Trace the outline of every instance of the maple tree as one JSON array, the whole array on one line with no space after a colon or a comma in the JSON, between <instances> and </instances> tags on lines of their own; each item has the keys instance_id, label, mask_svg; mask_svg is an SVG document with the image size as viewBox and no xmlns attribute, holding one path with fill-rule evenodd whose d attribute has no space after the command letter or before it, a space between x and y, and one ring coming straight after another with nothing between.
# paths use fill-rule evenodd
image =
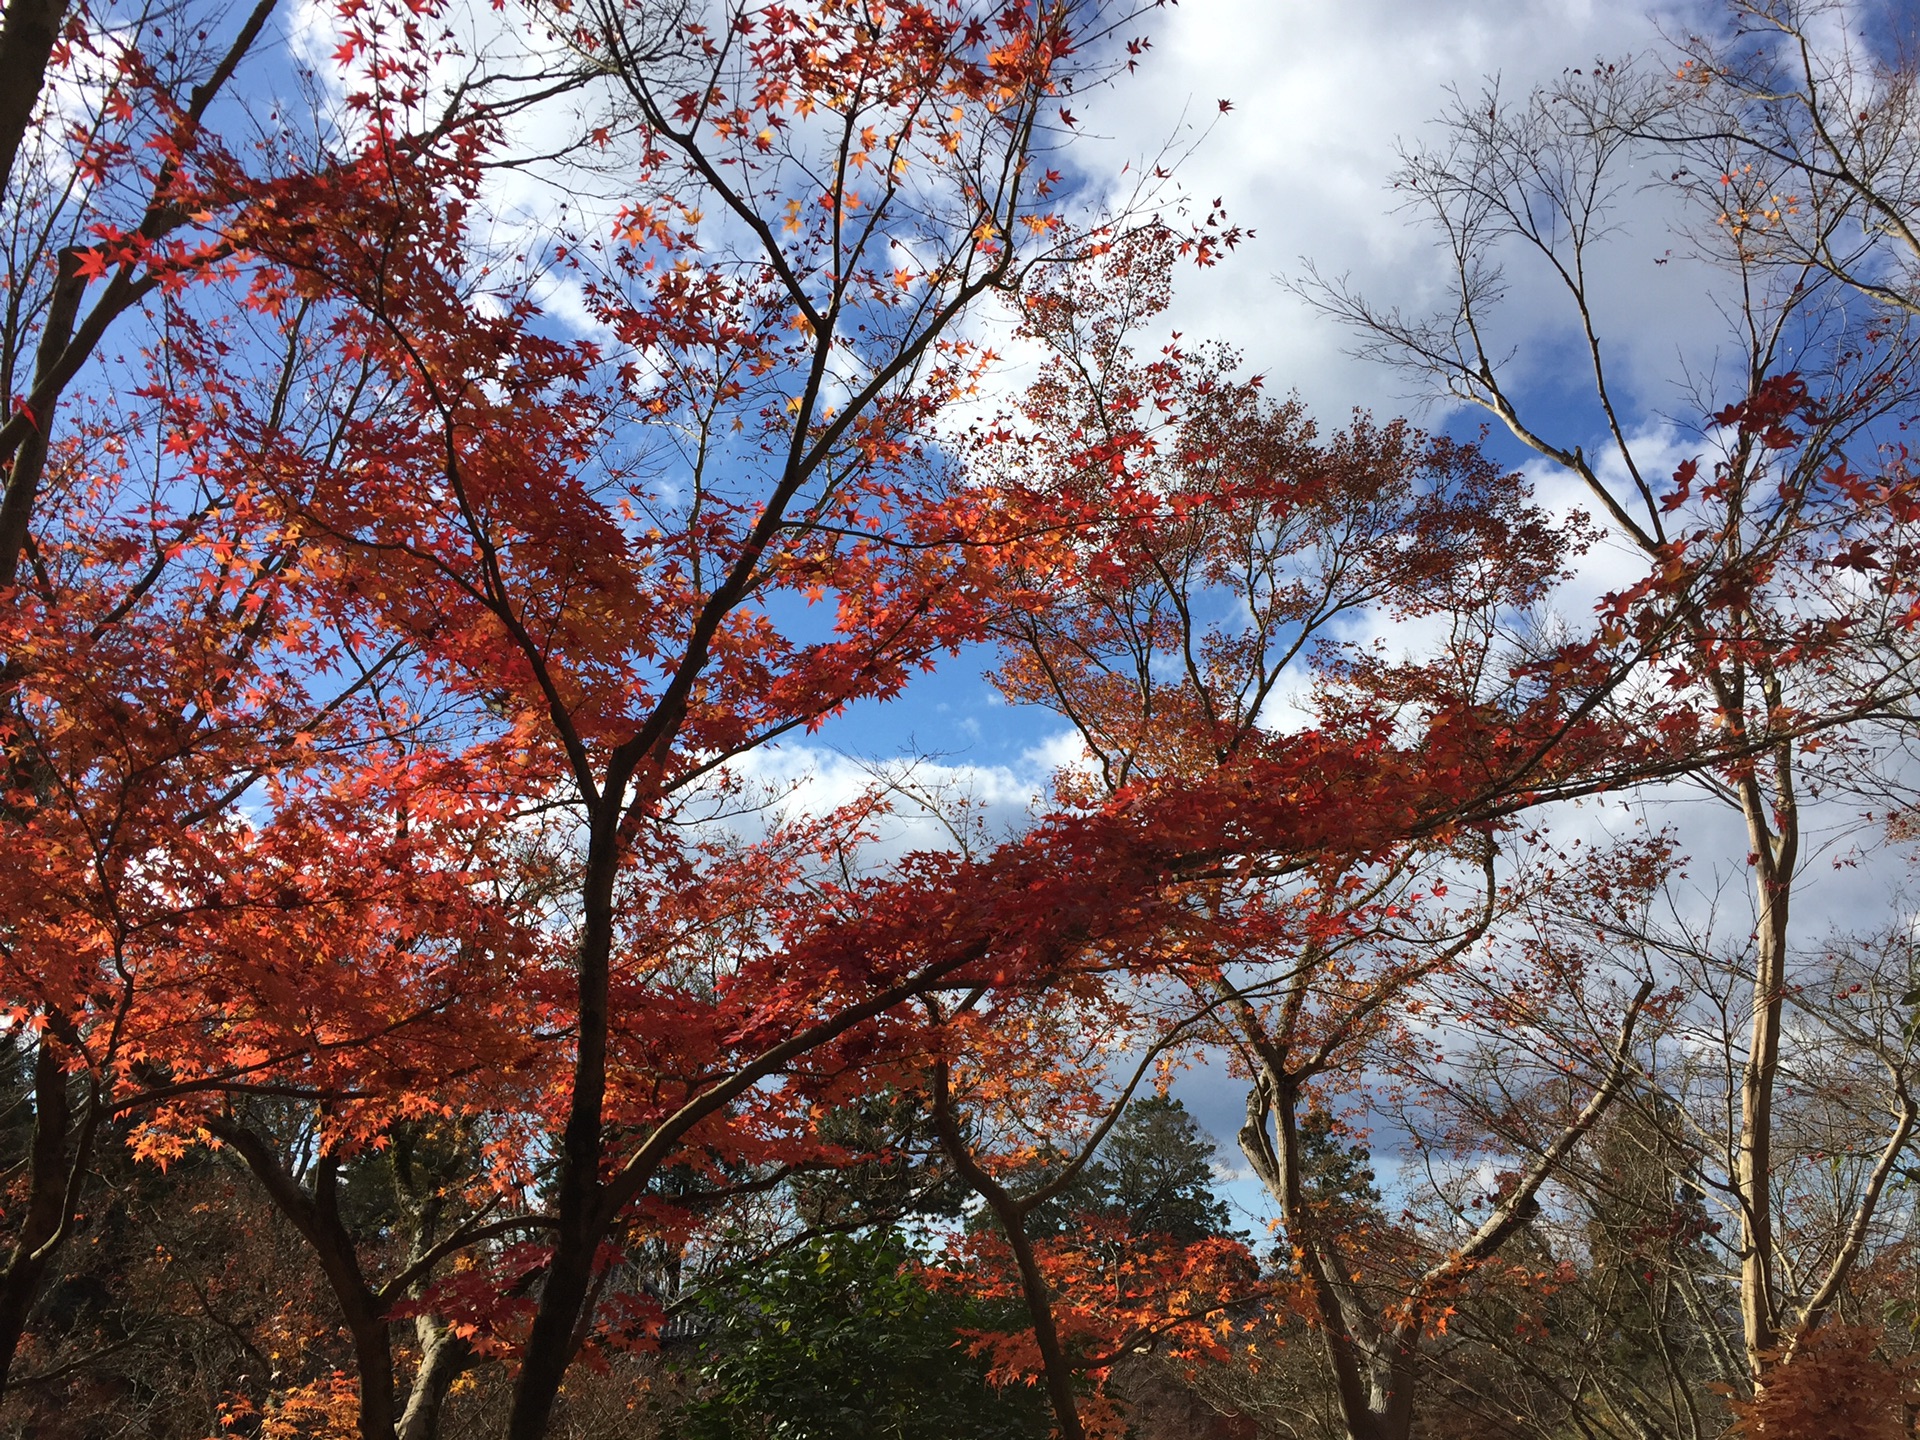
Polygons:
<instances>
[{"instance_id":1,"label":"maple tree","mask_svg":"<svg viewBox=\"0 0 1920 1440\"><path fill-rule=\"evenodd\" d=\"M367 644L261 466L334 452L369 395L295 317L269 340L256 326L263 302L246 235L287 220L336 136L299 134L283 106L245 100L275 56L272 0L240 15L119 13L112 7L8 7L4 37L7 265L0 373L14 402L1 434L0 585L8 595L0 632L9 1022L34 1034L34 1137L7 1207L9 1253L0 1280L0 1376L14 1360L24 1324L87 1209L96 1146L109 1138L164 1166L197 1141L208 1097L328 1106L350 1145L442 1109L475 1060L524 1053L529 1025L512 983L539 945L484 893L506 873L500 838L514 808L450 753L425 744L394 680L404 646ZM435 117L442 137L499 110L491 79L471 74L458 100ZM378 1093L378 1105L340 1118L339 1103ZM39 1356L56 1375L71 1357Z\"/></svg>"},{"instance_id":2,"label":"maple tree","mask_svg":"<svg viewBox=\"0 0 1920 1440\"><path fill-rule=\"evenodd\" d=\"M324 699L303 682L318 640L298 567L298 552L244 483L223 484L189 422L165 398L169 384L206 366L217 343L194 325L181 288L216 262L222 248L191 220L221 147L201 122L259 36L271 6L258 7L225 42L200 41L149 65L133 35L77 17L48 49L62 84L92 85L90 123L9 145L6 201L19 243L10 247L3 369L17 402L0 437L7 484L0 512L0 580L10 591L4 621L4 822L8 830L6 965L11 1022L35 1033L34 1133L0 1282L0 1375L12 1363L28 1313L74 1224L99 1136L200 1087L272 1085L271 1060L313 1045L312 1012L220 1014L227 997L199 972L209 953L252 953L246 975L226 977L241 993L274 988L272 949L297 945L299 928L356 882L328 874L329 761L275 795L276 820L250 833L232 822L238 797L281 768L310 769L310 747L357 710L357 684ZM159 304L162 334L117 400L59 404L113 325L147 302ZM374 892L344 904L370 920L377 953L380 914L408 883L379 873ZM8 45L19 39L31 12L8 10ZM338 1023L350 1032L357 1005L343 1004Z\"/></svg>"},{"instance_id":3,"label":"maple tree","mask_svg":"<svg viewBox=\"0 0 1920 1440\"><path fill-rule=\"evenodd\" d=\"M979 961L1004 925L934 860L795 912L780 906L807 851L843 845L834 828L797 826L742 857L684 837L706 782L726 760L868 696L891 694L927 658L973 634L997 532L989 494L929 484L928 425L967 390L984 356L948 331L966 308L1060 244L1048 177L1027 163L1035 131L1080 36L1063 10L827 6L801 23L787 10L732 14L723 26L612 9L557 22L600 77L614 79L635 166L611 241L555 245L551 262L572 268L613 349L549 336L528 296L539 275L492 274L471 252L466 225L492 137L485 122L409 134L418 66L405 18L356 19L338 58L366 66L365 130L341 161L294 177L274 193L274 225L250 227L247 305L297 326L381 403L341 413L328 447L291 446L272 411L235 405L218 422L317 561L351 649L378 639L461 720L447 762L512 803L572 807L583 826L562 912L577 930L558 990L539 979L516 990L555 1017L514 1028L497 999L440 1011L448 1022L522 1034L545 1022L571 1037L570 1067L546 1057L525 1124L556 1134L535 1296L505 1276L499 1308L461 1324L518 1363L510 1434L539 1434L600 1296L604 1247L670 1159L694 1151L776 1163L803 1137L812 1106L843 1091L904 1001ZM237 1151L317 1251L355 1340L361 1434L391 1434L395 1303L453 1251L513 1221L464 1226L378 1284L337 1216L337 1173L358 1147L384 1143L421 1091L365 1074L345 1102L320 1101L320 1151L310 1185L231 1113L181 1115ZM796 638L785 598L830 602L832 638ZM430 929L465 956L480 948L449 904ZM360 814L411 816L413 800L378 803L359 780ZM487 878L464 870L449 878L477 906ZM631 435L634 458L608 455L610 434ZM935 907L950 911L955 936L925 924ZM997 863L1030 869L1037 844Z\"/></svg>"},{"instance_id":4,"label":"maple tree","mask_svg":"<svg viewBox=\"0 0 1920 1440\"><path fill-rule=\"evenodd\" d=\"M1016 1333L978 1337L1001 1384L1038 1379L1045 1385L1061 1435L1114 1434L1125 1424L1106 1386L1116 1362L1145 1344L1159 1344L1182 1356L1219 1350L1216 1334L1232 1310L1262 1292L1242 1240L1221 1228L1184 1225L1142 1196L1129 1206L1117 1192L1101 1204L1107 1162L1093 1157L1137 1148L1138 1117L1160 1097L1133 1098L1153 1063L1188 1027L1176 1021L1149 1045L1112 1094L1106 1049L1159 1027L1137 1007L1097 997L1083 978L1023 1004L1014 997L974 992L934 1018L953 1053L932 1063L930 1111L953 1171L981 1201L980 1224L950 1246L944 1268L959 1282L1023 1304L1031 1325Z\"/></svg>"},{"instance_id":5,"label":"maple tree","mask_svg":"<svg viewBox=\"0 0 1920 1440\"><path fill-rule=\"evenodd\" d=\"M1147 236L1094 273L1071 275L1031 298L1028 324L1055 349L1029 399L1030 433L1012 461L1073 498L1088 484L1119 499L1084 531L1081 585L1008 625L1012 654L999 678L1012 697L1050 705L1074 723L1096 768L1061 783L1084 803L1159 776L1188 778L1256 746L1284 749L1278 707L1308 704L1317 724L1349 737L1473 706L1524 705L1525 648L1511 621L1554 580L1579 531L1556 530L1528 506L1524 490L1471 448L1364 421L1323 444L1297 404L1274 405L1231 370L1232 356L1168 348L1150 363L1134 359L1131 335L1165 303L1165 247ZM1598 1055L1593 1091L1466 1241L1419 1264L1378 1314L1353 1286L1361 1266L1343 1249L1372 1245L1319 1215L1304 1197L1301 1127L1324 1080L1395 1061L1395 1047L1425 1050L1407 1021L1515 900L1493 871L1503 778L1484 754L1464 756L1457 789L1434 785L1398 835L1339 834L1284 867L1230 866L1192 897L1168 971L1189 986L1209 1033L1253 1076L1241 1148L1275 1201L1335 1373L1345 1422L1354 1435L1405 1435L1412 1422L1416 1350L1448 1298L1515 1230L1539 1188L1612 1102L1629 1072L1631 1032L1650 983L1631 1004L1611 1057ZM1444 620L1444 640L1432 656L1392 658L1345 638L1341 622L1361 609Z\"/></svg>"}]
</instances>

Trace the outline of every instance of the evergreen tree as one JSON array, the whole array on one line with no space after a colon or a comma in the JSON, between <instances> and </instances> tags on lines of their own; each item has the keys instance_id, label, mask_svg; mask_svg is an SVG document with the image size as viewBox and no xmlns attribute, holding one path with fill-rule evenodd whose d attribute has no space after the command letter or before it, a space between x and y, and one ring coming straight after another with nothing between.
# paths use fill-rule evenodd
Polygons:
<instances>
[{"instance_id":1,"label":"evergreen tree","mask_svg":"<svg viewBox=\"0 0 1920 1440\"><path fill-rule=\"evenodd\" d=\"M1131 1103L1089 1171L1088 1181L1102 1211L1125 1221L1130 1234L1152 1234L1187 1243L1230 1232L1230 1213L1213 1188L1214 1141L1197 1123L1180 1100L1150 1094Z\"/></svg>"},{"instance_id":2,"label":"evergreen tree","mask_svg":"<svg viewBox=\"0 0 1920 1440\"><path fill-rule=\"evenodd\" d=\"M797 1249L776 1264L761 1264L710 1280L699 1303L713 1324L693 1378L694 1396L675 1431L687 1440L1038 1440L1049 1432L1043 1397L1031 1387L996 1388L986 1380L987 1362L969 1352L966 1333L1018 1323L963 1295L929 1289L915 1272L910 1249L896 1232L880 1231L831 1238Z\"/></svg>"}]
</instances>

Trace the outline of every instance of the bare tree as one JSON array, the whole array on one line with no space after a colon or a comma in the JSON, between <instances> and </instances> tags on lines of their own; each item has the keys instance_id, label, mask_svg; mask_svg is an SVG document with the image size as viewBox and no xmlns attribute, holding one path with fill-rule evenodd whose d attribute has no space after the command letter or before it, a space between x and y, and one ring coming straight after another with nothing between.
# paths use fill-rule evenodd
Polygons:
<instances>
[{"instance_id":1,"label":"bare tree","mask_svg":"<svg viewBox=\"0 0 1920 1440\"><path fill-rule=\"evenodd\" d=\"M1823 164L1821 117L1867 79L1850 53L1820 55L1785 5L1738 4L1736 16L1796 37L1806 103L1773 95L1762 78L1781 51L1748 44L1749 68L1675 83L1643 66L1603 64L1513 102L1494 87L1456 100L1441 122L1441 144L1407 151L1396 181L1448 260L1446 299L1434 313L1413 317L1309 268L1297 292L1353 328L1362 351L1417 377L1427 392L1488 411L1517 439L1578 479L1619 538L1643 554L1648 577L1639 590L1611 597L1602 621L1616 633L1645 632L1655 611L1677 630L1659 659L1667 680L1744 758L1701 772L1697 783L1740 814L1755 911L1732 1186L1740 1217L1740 1306L1749 1374L1757 1384L1772 1355L1818 1323L1858 1250L1837 1253L1831 1285L1788 1304L1774 1235L1775 1101L1793 959L1790 909L1804 874L1811 732L1867 726L1902 713L1915 681L1903 585L1878 558L1907 544L1905 512L1886 502L1907 480L1877 449L1888 428L1914 413L1920 390L1920 350L1902 289L1908 112L1896 71L1876 81L1857 139L1878 159L1852 161L1815 207L1794 208L1792 175ZM1721 309L1720 373L1682 370L1675 385L1705 458L1667 475L1632 419L1637 407L1618 334L1636 320L1599 279L1646 164L1657 162L1680 255ZM1562 302L1561 321L1585 372L1590 421L1532 396L1526 371L1503 339L1506 295L1522 271ZM1800 114L1799 140L1767 143L1758 118ZM1702 94L1742 119L1740 132L1700 124ZM1856 1219L1865 1228L1883 1191L1871 1186L1857 1197ZM1897 1152L1912 1122L1898 1118L1888 1137ZM1654 686L1621 703L1654 702Z\"/></svg>"},{"instance_id":2,"label":"bare tree","mask_svg":"<svg viewBox=\"0 0 1920 1440\"><path fill-rule=\"evenodd\" d=\"M1645 123L1643 133L1710 168L1731 197L1717 221L1758 259L1791 269L1812 268L1831 275L1875 304L1920 315L1920 67L1911 48L1873 47L1863 31L1864 9L1834 0L1729 0L1730 33L1720 37L1688 37L1679 42L1668 106Z\"/></svg>"}]
</instances>

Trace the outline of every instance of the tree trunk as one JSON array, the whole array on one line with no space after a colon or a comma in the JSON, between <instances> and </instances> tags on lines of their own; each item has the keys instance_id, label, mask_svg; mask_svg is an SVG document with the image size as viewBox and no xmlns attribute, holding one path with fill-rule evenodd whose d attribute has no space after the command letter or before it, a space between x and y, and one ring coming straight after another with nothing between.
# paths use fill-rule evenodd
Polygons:
<instances>
[{"instance_id":1,"label":"tree trunk","mask_svg":"<svg viewBox=\"0 0 1920 1440\"><path fill-rule=\"evenodd\" d=\"M274 1202L313 1248L352 1339L360 1385L359 1440L396 1440L395 1379L387 1306L373 1290L360 1269L357 1249L340 1218L337 1201L338 1159L327 1153L316 1162L312 1192L302 1187L282 1164L272 1145L262 1136L233 1121L213 1119L208 1129L242 1158Z\"/></svg>"},{"instance_id":2,"label":"tree trunk","mask_svg":"<svg viewBox=\"0 0 1920 1440\"><path fill-rule=\"evenodd\" d=\"M1741 1115L1735 1179L1742 1224L1740 1311L1749 1374L1757 1387L1765 1369L1764 1355L1779 1343L1774 1299L1770 1177L1773 1097L1780 1049L1790 899L1799 839L1790 757L1784 745L1775 756L1775 782L1771 804L1754 777L1741 786L1742 811L1747 824L1755 876L1757 911L1750 1042L1741 1082Z\"/></svg>"},{"instance_id":3,"label":"tree trunk","mask_svg":"<svg viewBox=\"0 0 1920 1440\"><path fill-rule=\"evenodd\" d=\"M1014 1199L972 1156L953 1114L947 1067L943 1061L933 1066L932 1119L943 1146L961 1177L987 1205L1007 1237L1021 1277L1023 1294L1043 1365L1045 1383L1062 1440L1085 1440L1073 1392L1071 1372L1052 1317L1050 1292L1024 1228L1030 1206Z\"/></svg>"},{"instance_id":4,"label":"tree trunk","mask_svg":"<svg viewBox=\"0 0 1920 1440\"><path fill-rule=\"evenodd\" d=\"M1262 1071L1247 1101L1248 1119L1238 1136L1243 1153L1279 1208L1287 1240L1294 1246L1316 1308L1322 1345L1335 1379L1336 1397L1351 1440L1403 1440L1411 1419L1410 1356L1397 1355L1383 1366L1388 1338L1379 1334L1344 1280L1340 1256L1329 1253L1313 1223L1302 1185L1297 1107L1299 1087L1263 1059Z\"/></svg>"},{"instance_id":5,"label":"tree trunk","mask_svg":"<svg viewBox=\"0 0 1920 1440\"><path fill-rule=\"evenodd\" d=\"M1348 1279L1349 1267L1328 1236L1320 1235L1302 1186L1297 1107L1302 1076L1284 1072L1273 1048L1256 1044L1259 1078L1248 1102L1248 1120L1239 1137L1243 1151L1280 1208L1287 1235L1299 1256L1319 1314L1322 1339L1335 1374L1343 1418L1352 1440L1408 1440L1412 1426L1418 1355L1424 1324L1422 1309L1442 1286L1458 1283L1479 1263L1496 1253L1525 1221L1539 1189L1612 1105L1630 1074L1633 1034L1654 982L1643 981L1623 1018L1606 1074L1581 1109L1548 1144L1470 1238L1422 1275L1409 1295L1405 1316L1389 1328L1375 1321ZM1278 1145L1270 1133L1269 1116L1277 1116Z\"/></svg>"},{"instance_id":6,"label":"tree trunk","mask_svg":"<svg viewBox=\"0 0 1920 1440\"><path fill-rule=\"evenodd\" d=\"M0 33L0 196L8 192L17 155L43 88L47 68L67 13L67 0L8 0Z\"/></svg>"},{"instance_id":7,"label":"tree trunk","mask_svg":"<svg viewBox=\"0 0 1920 1440\"><path fill-rule=\"evenodd\" d=\"M472 1348L437 1317L423 1314L415 1319L415 1334L422 1350L406 1406L398 1424L396 1440L438 1440L446 1397L452 1384L472 1361Z\"/></svg>"},{"instance_id":8,"label":"tree trunk","mask_svg":"<svg viewBox=\"0 0 1920 1440\"><path fill-rule=\"evenodd\" d=\"M542 1440L574 1350L579 1319L590 1289L593 1263L606 1228L600 1172L609 1021L608 991L613 935L613 891L618 868L618 827L626 784L610 775L593 813L583 893L583 925L576 975L577 1011L576 1055L567 1123L563 1135L558 1190L558 1233L524 1351L507 1424L508 1440Z\"/></svg>"},{"instance_id":9,"label":"tree trunk","mask_svg":"<svg viewBox=\"0 0 1920 1440\"><path fill-rule=\"evenodd\" d=\"M30 533L31 520L47 455L53 412L59 390L53 383L57 366L70 345L87 283L79 271L80 253L70 246L60 252L48 313L37 349L34 388L38 408L30 415L31 424L7 464L4 497L0 499L0 589L11 587L17 578L19 560Z\"/></svg>"},{"instance_id":10,"label":"tree trunk","mask_svg":"<svg viewBox=\"0 0 1920 1440\"><path fill-rule=\"evenodd\" d=\"M1003 1227L1020 1273L1024 1297L1043 1364L1046 1387L1059 1430L1060 1440L1084 1440L1084 1431L1079 1420L1070 1369L1052 1316L1050 1292L1024 1228L1025 1216L1012 1204L1004 1190L998 1190L998 1204L993 1196L982 1195Z\"/></svg>"},{"instance_id":11,"label":"tree trunk","mask_svg":"<svg viewBox=\"0 0 1920 1440\"><path fill-rule=\"evenodd\" d=\"M26 1213L19 1234L0 1274L0 1394L4 1392L11 1365L52 1258L64 1237L71 1208L76 1161L68 1157L68 1134L71 1122L69 1079L55 1042L42 1033L34 1067L35 1116L31 1142Z\"/></svg>"}]
</instances>

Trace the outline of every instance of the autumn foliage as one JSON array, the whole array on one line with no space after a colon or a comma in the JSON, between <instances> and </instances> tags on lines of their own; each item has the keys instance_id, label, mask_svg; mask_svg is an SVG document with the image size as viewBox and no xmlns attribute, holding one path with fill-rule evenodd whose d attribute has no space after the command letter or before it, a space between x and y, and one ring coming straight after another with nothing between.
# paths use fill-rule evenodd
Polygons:
<instances>
[{"instance_id":1,"label":"autumn foliage","mask_svg":"<svg viewBox=\"0 0 1920 1440\"><path fill-rule=\"evenodd\" d=\"M1730 1433L1745 1440L1766 1437L1794 1440L1798 1437L1858 1437L1862 1440L1896 1440L1911 1433L1910 1421L1916 1402L1910 1360L1891 1362L1879 1352L1880 1333L1873 1326L1836 1324L1823 1327L1798 1347L1790 1359L1772 1372L1765 1388L1749 1400L1735 1401L1736 1424Z\"/></svg>"},{"instance_id":2,"label":"autumn foliage","mask_svg":"<svg viewBox=\"0 0 1920 1440\"><path fill-rule=\"evenodd\" d=\"M1360 414L1329 428L1215 344L1161 334L1175 279L1246 239L1215 205L1196 223L1167 192L1090 214L1063 148L1084 98L1130 73L1151 45L1135 7L1028 0L831 0L752 6L348 0L309 16L310 108L271 99L296 63L272 0L245 14L10 6L0 78L25 77L39 108L0 112L10 233L0 360L12 404L0 444L0 1131L0 1381L29 1428L62 1434L61 1405L149 1404L154 1432L435 1440L458 1424L524 1440L586 1428L776 1415L796 1364L865 1381L767 1317L793 1310L914 1370L904 1394L992 1386L996 1424L1117 1437L1163 1388L1260 1372L1259 1346L1319 1357L1349 1434L1404 1440L1434 1356L1504 1305L1512 1334L1550 1333L1574 1279L1529 1227L1648 1072L1648 1031L1679 1022L1682 988L1607 969L1607 948L1675 867L1663 840L1556 853L1541 807L1691 774L1761 811L1789 756L1904 699L1891 648L1913 629L1916 484L1904 452L1852 453L1899 404L1765 372L1712 418L1726 454L1642 486L1647 513L1555 516L1479 444ZM981 655L1003 700L1053 712L1076 749L1020 826L997 832L895 769L830 806L782 793L770 755ZM1185 1178L1176 1204L1116 1174L1181 1067L1210 1058L1248 1092L1240 1147L1278 1216L1273 1238L1233 1229ZM1806 1309L1810 1340L1749 1374L1746 1434L1798 1437L1816 1400L1865 1437L1905 1383L1858 1326L1819 1324L1867 1243L1865 1220ZM1388 1214L1353 1117L1373 1104L1431 1120L1496 1177L1439 1218ZM1589 612L1551 616L1555 594L1608 526L1634 540L1635 576ZM904 812L945 823L952 845L889 847ZM1476 1091L1448 1059L1503 1045L1499 1083ZM1871 1181L1877 1202L1915 1120L1896 1062L1902 1126ZM1029 385L1008 399L995 343L1031 360Z\"/></svg>"}]
</instances>

